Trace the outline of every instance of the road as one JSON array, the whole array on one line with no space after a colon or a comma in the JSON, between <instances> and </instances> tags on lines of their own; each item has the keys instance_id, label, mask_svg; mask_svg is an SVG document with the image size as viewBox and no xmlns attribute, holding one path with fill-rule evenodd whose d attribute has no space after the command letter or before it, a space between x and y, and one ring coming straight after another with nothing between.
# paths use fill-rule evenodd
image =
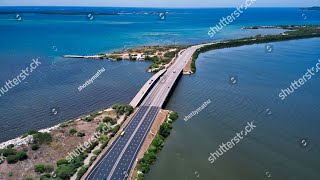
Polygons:
<instances>
[{"instance_id":1,"label":"road","mask_svg":"<svg viewBox=\"0 0 320 180\"><path fill-rule=\"evenodd\" d=\"M110 147L95 165L85 179L88 180L122 180L127 179L139 151L158 113L175 82L190 58L197 48L203 45L196 45L188 48L178 56L176 60L167 70L155 85L141 104L139 109L135 113L133 117L125 128L125 135L116 139Z\"/></svg>"}]
</instances>

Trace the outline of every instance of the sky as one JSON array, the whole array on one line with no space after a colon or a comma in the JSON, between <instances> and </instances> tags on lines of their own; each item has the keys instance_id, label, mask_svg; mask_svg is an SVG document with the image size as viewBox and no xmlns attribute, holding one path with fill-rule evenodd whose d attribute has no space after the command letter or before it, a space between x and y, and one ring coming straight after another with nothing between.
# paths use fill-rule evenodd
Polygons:
<instances>
[{"instance_id":1,"label":"sky","mask_svg":"<svg viewBox=\"0 0 320 180\"><path fill-rule=\"evenodd\" d=\"M243 4L247 0L0 0L0 6L94 6L117 7L170 7L174 8L181 7L227 7L237 7ZM301 7L320 6L320 0L255 0L253 7Z\"/></svg>"}]
</instances>

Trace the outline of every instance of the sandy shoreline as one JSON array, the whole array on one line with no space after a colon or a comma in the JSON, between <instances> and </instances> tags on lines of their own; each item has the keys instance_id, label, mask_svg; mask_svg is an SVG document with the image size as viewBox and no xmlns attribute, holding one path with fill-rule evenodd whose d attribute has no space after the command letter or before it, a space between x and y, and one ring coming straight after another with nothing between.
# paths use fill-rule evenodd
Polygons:
<instances>
[{"instance_id":1,"label":"sandy shoreline","mask_svg":"<svg viewBox=\"0 0 320 180\"><path fill-rule=\"evenodd\" d=\"M3 142L0 143L0 149L2 149L11 144L12 144L16 147L21 147L19 146L30 144L32 141L33 140L32 135L29 135L23 138L21 136L7 141ZM59 125L57 125L47 128L38 130L38 132L43 132L41 133L47 132L51 132L51 131L56 129L59 128Z\"/></svg>"}]
</instances>

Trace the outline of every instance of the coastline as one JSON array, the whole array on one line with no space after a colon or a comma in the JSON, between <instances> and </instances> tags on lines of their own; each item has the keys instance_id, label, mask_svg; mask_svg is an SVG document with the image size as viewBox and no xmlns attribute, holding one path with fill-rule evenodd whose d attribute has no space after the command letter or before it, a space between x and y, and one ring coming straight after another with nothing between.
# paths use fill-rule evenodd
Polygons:
<instances>
[{"instance_id":1,"label":"coastline","mask_svg":"<svg viewBox=\"0 0 320 180\"><path fill-rule=\"evenodd\" d=\"M200 54L208 51L227 48L238 47L248 45L259 44L282 41L303 39L320 37L320 25L301 26L290 25L286 26L259 26L247 27L248 29L253 28L251 29L262 28L280 28L290 30L281 34L261 36L259 35L252 37L230 40L208 43L201 43L204 44L209 44L200 48L195 52L185 68L183 74L191 74L196 72L195 62L199 55ZM22 138L23 135L0 143L0 149L10 144L16 144L19 146L27 144L30 139L30 135L24 138ZM59 128L59 124L54 126L39 130L39 132L50 132L55 129ZM291 37L289 33L294 33L300 30L301 32L307 28L313 28L312 31L308 32L305 34L293 34ZM90 58L102 60L101 58L96 58L102 55L94 55L92 56L82 56L90 59ZM174 58L169 60L170 64ZM71 120L67 120L63 122L73 121ZM162 46L160 46L153 46L158 48ZM152 46L143 46L146 47L154 47ZM130 51L128 48L125 52ZM281 39L277 39L277 37L281 37ZM136 49L141 47L133 48L131 49ZM79 58L81 56L74 55ZM118 51L113 53L119 53ZM110 109L108 108L102 111ZM183 45L179 47L184 47ZM75 119L79 120L80 118ZM169 64L165 64L165 66ZM180 46L175 46L178 47Z\"/></svg>"}]
</instances>

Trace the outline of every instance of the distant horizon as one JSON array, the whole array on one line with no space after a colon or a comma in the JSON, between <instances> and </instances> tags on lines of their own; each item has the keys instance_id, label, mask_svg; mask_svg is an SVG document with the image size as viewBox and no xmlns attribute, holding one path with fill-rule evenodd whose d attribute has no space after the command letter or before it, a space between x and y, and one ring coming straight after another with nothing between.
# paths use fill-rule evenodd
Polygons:
<instances>
[{"instance_id":1,"label":"distant horizon","mask_svg":"<svg viewBox=\"0 0 320 180\"><path fill-rule=\"evenodd\" d=\"M38 6L34 5L3 5L5 6L0 6L0 8L7 7L64 7L73 8L71 7L78 8L80 7L83 8L87 7L92 8L152 8L157 9L161 8L174 9L205 9L224 8L237 8L237 6L235 7L228 6L224 7L152 7L134 6L71 6L63 5L65 6L57 5L42 5ZM276 7L270 6L257 6L255 7L250 7L253 8L305 8L316 7L320 7L320 6L289 6L291 7L285 6L280 6Z\"/></svg>"},{"instance_id":2,"label":"distant horizon","mask_svg":"<svg viewBox=\"0 0 320 180\"><path fill-rule=\"evenodd\" d=\"M94 0L90 1L82 0L77 0L76 2L73 0L48 0L44 1L36 0L30 0L26 1L22 0L1 0L0 6L4 7L21 6L27 7L32 6L45 7L55 7L59 6L66 7L106 7L129 8L234 8L238 7L242 5L248 1L250 1L254 4L250 7L272 8L270 7L286 7L290 8L319 6L319 0L303 0L305 1L297 0L285 0L281 1L277 0L247 0L235 1L215 0L214 2L211 0L174 0L176 1L168 0L155 1L145 0L132 1L122 0L107 0L109 1L101 0Z\"/></svg>"}]
</instances>

